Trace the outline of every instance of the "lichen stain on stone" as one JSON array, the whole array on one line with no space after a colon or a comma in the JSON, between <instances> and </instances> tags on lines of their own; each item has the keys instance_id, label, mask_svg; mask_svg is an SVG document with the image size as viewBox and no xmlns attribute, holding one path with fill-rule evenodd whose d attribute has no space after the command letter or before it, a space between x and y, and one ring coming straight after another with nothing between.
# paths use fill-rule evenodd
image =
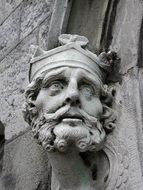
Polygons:
<instances>
[{"instance_id":1,"label":"lichen stain on stone","mask_svg":"<svg viewBox=\"0 0 143 190\"><path fill-rule=\"evenodd\" d=\"M83 186L87 187L89 184L90 183L88 178L89 178L86 174L83 167L81 167L83 166L78 163L75 167L76 168L76 172L77 172L81 179L81 181L83 184Z\"/></svg>"}]
</instances>

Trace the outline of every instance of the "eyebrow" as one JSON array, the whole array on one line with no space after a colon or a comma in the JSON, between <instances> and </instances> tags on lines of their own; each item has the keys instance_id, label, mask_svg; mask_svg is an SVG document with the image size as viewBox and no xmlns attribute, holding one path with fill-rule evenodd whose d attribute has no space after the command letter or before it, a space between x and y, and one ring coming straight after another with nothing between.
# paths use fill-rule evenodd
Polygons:
<instances>
[{"instance_id":1,"label":"eyebrow","mask_svg":"<svg viewBox=\"0 0 143 190\"><path fill-rule=\"evenodd\" d=\"M102 82L98 76L99 75L95 75L87 71L82 69L82 71L81 69L78 73L78 78L77 76L78 81L83 80L87 81L87 82L91 83L96 86L100 88L102 88L103 83ZM63 77L65 72L67 68L68 67L59 67L59 68L48 70L47 73L44 78L42 84L44 85L54 79L58 79L59 77Z\"/></svg>"},{"instance_id":2,"label":"eyebrow","mask_svg":"<svg viewBox=\"0 0 143 190\"><path fill-rule=\"evenodd\" d=\"M89 73L87 71L81 70L83 71L80 71L78 80L84 79L84 80L88 81L94 85L99 86L97 87L102 87L103 84L102 83L97 74L95 77L92 73ZM97 80L98 78L98 82ZM88 76L87 74L88 73Z\"/></svg>"},{"instance_id":3,"label":"eyebrow","mask_svg":"<svg viewBox=\"0 0 143 190\"><path fill-rule=\"evenodd\" d=\"M64 72L65 72L66 68L55 68L57 69L48 71L44 78L42 83L44 84L48 82L48 81L53 79L54 78L55 79L59 77L59 76L63 76Z\"/></svg>"}]
</instances>

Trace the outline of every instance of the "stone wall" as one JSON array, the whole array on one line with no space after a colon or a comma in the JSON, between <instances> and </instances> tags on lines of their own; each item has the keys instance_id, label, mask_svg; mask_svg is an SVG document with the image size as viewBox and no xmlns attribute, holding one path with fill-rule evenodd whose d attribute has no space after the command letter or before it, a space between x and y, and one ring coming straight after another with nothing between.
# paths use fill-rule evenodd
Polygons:
<instances>
[{"instance_id":1,"label":"stone wall","mask_svg":"<svg viewBox=\"0 0 143 190\"><path fill-rule=\"evenodd\" d=\"M22 106L24 99L24 90L28 83L28 74L29 66L28 62L30 57L29 49L30 45L39 45L44 48L46 48L46 43L54 2L54 0L1 0L0 3L0 119L5 128L5 135L6 143L3 151L2 143L0 144L2 151L0 151L2 167L0 185L0 189L18 190L19 189L25 190L48 189L48 174L43 172L48 170L47 158L39 146L36 145L31 137L28 126L24 120L22 114Z\"/></svg>"},{"instance_id":2,"label":"stone wall","mask_svg":"<svg viewBox=\"0 0 143 190\"><path fill-rule=\"evenodd\" d=\"M142 48L141 44L143 43L143 39L139 36L143 35L142 30L143 8L143 2L136 0L120 0L117 9L115 24L113 31L112 41L110 47L117 51L119 56L121 60L120 72L122 77L122 81L120 91L121 100L122 106L124 106L126 110L129 115L126 121L132 118L132 122L130 125L126 125L124 132L122 134L125 140L125 145L128 149L130 162L130 182L131 186L130 189L137 189L141 190L143 182L143 122L143 105L142 103L143 99L142 95L143 91L142 84L142 76L143 78L142 65L138 65L141 61L141 54L143 54Z\"/></svg>"},{"instance_id":3,"label":"stone wall","mask_svg":"<svg viewBox=\"0 0 143 190\"><path fill-rule=\"evenodd\" d=\"M26 124L23 120L21 112L21 104L22 106L24 96L23 95L25 87L28 83L28 75L27 75L29 67L28 63L29 57L29 48L31 44L36 45L38 44L44 48L45 48L45 44L46 38L48 34L48 29L51 17L53 4L55 2L51 0L34 0L36 1L28 0L21 1L17 0L8 1L2 0L2 2L0 5L0 12L2 15L0 22L0 62L0 82L1 80L0 97L1 104L0 117L1 121L5 124L5 135L6 139L10 139L14 136L22 132L27 128Z\"/></svg>"}]
</instances>

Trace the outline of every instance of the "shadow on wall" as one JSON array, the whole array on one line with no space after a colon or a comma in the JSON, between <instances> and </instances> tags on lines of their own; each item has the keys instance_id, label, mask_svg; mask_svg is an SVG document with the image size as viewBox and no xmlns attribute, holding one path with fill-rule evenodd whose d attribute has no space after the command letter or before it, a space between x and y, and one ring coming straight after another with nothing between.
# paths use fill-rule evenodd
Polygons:
<instances>
[{"instance_id":1,"label":"shadow on wall","mask_svg":"<svg viewBox=\"0 0 143 190\"><path fill-rule=\"evenodd\" d=\"M142 22L140 30L140 34L138 46L138 66L143 68L143 19L142 17Z\"/></svg>"},{"instance_id":2,"label":"shadow on wall","mask_svg":"<svg viewBox=\"0 0 143 190\"><path fill-rule=\"evenodd\" d=\"M5 134L5 130L4 125L0 120L0 174L2 170L3 159L4 151Z\"/></svg>"}]
</instances>

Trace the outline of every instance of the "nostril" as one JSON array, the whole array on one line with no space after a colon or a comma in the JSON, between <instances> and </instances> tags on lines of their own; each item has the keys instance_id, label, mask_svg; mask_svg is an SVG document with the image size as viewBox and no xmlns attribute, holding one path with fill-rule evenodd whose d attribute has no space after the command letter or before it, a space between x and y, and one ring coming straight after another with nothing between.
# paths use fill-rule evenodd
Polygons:
<instances>
[{"instance_id":1,"label":"nostril","mask_svg":"<svg viewBox=\"0 0 143 190\"><path fill-rule=\"evenodd\" d=\"M71 100L70 102L72 106L80 106L80 101L78 99L73 101Z\"/></svg>"},{"instance_id":2,"label":"nostril","mask_svg":"<svg viewBox=\"0 0 143 190\"><path fill-rule=\"evenodd\" d=\"M70 103L71 101L70 97L69 99L68 97L66 100L67 103Z\"/></svg>"},{"instance_id":3,"label":"nostril","mask_svg":"<svg viewBox=\"0 0 143 190\"><path fill-rule=\"evenodd\" d=\"M81 106L80 103L78 107L81 109Z\"/></svg>"},{"instance_id":4,"label":"nostril","mask_svg":"<svg viewBox=\"0 0 143 190\"><path fill-rule=\"evenodd\" d=\"M79 99L77 99L75 103L77 104L75 105L79 105L80 103Z\"/></svg>"},{"instance_id":5,"label":"nostril","mask_svg":"<svg viewBox=\"0 0 143 190\"><path fill-rule=\"evenodd\" d=\"M70 104L73 106L79 105L78 106L80 105L80 100L78 95L72 93L66 97L64 103L67 104L69 103Z\"/></svg>"}]
</instances>

